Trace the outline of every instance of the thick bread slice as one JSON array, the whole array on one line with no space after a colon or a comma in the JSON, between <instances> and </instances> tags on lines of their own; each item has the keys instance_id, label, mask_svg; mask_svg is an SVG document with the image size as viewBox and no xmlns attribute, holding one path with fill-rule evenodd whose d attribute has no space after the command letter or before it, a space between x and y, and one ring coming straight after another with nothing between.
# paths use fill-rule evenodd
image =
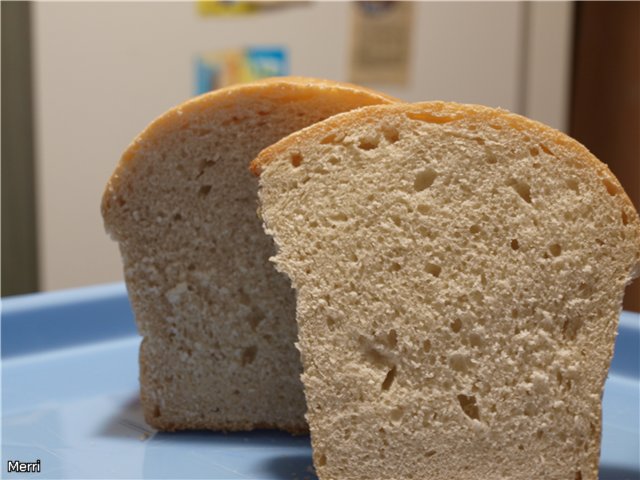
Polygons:
<instances>
[{"instance_id":1,"label":"thick bread slice","mask_svg":"<svg viewBox=\"0 0 640 480\"><path fill-rule=\"evenodd\" d=\"M370 107L334 117L290 136L261 153L251 167L261 175L261 210L267 232L273 235L279 250L274 263L290 277L297 292L297 319L315 467L321 480L408 479L534 479L597 480L601 425L601 395L610 362L624 288L640 267L640 220L615 176L580 144L556 130L502 110L448 103L424 103Z\"/></svg>"},{"instance_id":2,"label":"thick bread slice","mask_svg":"<svg viewBox=\"0 0 640 480\"><path fill-rule=\"evenodd\" d=\"M215 91L178 106L154 121L127 149L108 183L101 205L106 229L120 244L127 286L140 332L144 337L140 353L141 397L147 422L158 429L215 429L238 430L274 427L296 432L306 431L304 396L299 378L301 370L299 356L293 345L296 337L294 293L287 280L275 272L268 260L274 249L271 239L264 234L257 216L257 182L247 167L260 150L292 132L337 113L367 105L392 102L390 97L352 85L304 78L278 78Z\"/></svg>"}]
</instances>

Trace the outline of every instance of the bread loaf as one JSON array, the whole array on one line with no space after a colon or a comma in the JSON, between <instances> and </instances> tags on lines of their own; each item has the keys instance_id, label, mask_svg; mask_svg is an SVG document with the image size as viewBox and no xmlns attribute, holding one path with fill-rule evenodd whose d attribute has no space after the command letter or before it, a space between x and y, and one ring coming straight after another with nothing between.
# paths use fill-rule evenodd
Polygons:
<instances>
[{"instance_id":1,"label":"bread loaf","mask_svg":"<svg viewBox=\"0 0 640 480\"><path fill-rule=\"evenodd\" d=\"M388 96L352 85L302 78L278 78L215 91L180 105L155 120L127 149L108 183L101 205L106 229L120 245L128 291L140 333L144 336L140 353L141 397L147 423L159 429L214 429L239 430L270 426L296 432L306 431L305 406L300 379L301 365L294 343L296 334L294 294L287 279L276 273L268 260L273 251L272 240L264 234L257 216L257 181L248 170L249 163L260 150L290 133L339 112L371 104L392 102Z\"/></svg>"},{"instance_id":2,"label":"bread loaf","mask_svg":"<svg viewBox=\"0 0 640 480\"><path fill-rule=\"evenodd\" d=\"M263 151L251 166L260 177L261 210L266 230L277 243L276 267L289 276L297 293L297 317L304 383L316 470L321 480L410 479L529 479L597 480L601 430L601 396L611 357L624 288L640 267L640 219L613 174L580 144L559 132L524 117L485 107L436 102L368 107L334 117L288 137Z\"/></svg>"}]
</instances>

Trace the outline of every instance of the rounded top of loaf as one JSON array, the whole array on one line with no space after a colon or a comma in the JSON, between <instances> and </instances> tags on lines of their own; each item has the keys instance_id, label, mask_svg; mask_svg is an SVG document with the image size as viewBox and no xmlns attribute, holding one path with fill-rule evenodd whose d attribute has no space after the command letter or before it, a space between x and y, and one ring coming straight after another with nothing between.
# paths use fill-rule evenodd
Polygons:
<instances>
[{"instance_id":1,"label":"rounded top of loaf","mask_svg":"<svg viewBox=\"0 0 640 480\"><path fill-rule=\"evenodd\" d=\"M614 176L605 165L601 162L581 144L562 132L536 121L500 108L494 108L481 105L439 101L431 101L416 103L399 103L375 105L352 111L339 114L289 136L263 150L252 162L250 169L258 177L264 168L279 154L299 144L306 144L320 139L326 134L337 129L346 128L366 122L377 122L388 116L403 115L412 120L430 123L454 126L458 123L477 122L492 123L496 129L505 127L539 134L551 143L573 152L578 157L614 179L618 183Z\"/></svg>"},{"instance_id":2,"label":"rounded top of loaf","mask_svg":"<svg viewBox=\"0 0 640 480\"><path fill-rule=\"evenodd\" d=\"M455 132L458 127L483 124L509 135L509 131L517 131L539 139L548 151L546 152L562 161L568 159L583 168L588 168L595 171L611 195L617 198L621 207L626 211L633 213L628 220L633 226L637 248L636 264L629 278L640 277L640 219L634 206L618 180L608 167L594 156L584 145L562 132L539 122L503 109L471 104L461 104L453 102L431 101L411 104L407 103L383 104L368 106L336 115L299 131L295 132L263 150L251 163L250 169L254 175L259 176L274 161L287 153L300 156L299 150L321 147L327 138L334 136L348 136L349 132L369 123L380 124L401 117L410 121L421 122L437 125Z\"/></svg>"},{"instance_id":3,"label":"rounded top of loaf","mask_svg":"<svg viewBox=\"0 0 640 480\"><path fill-rule=\"evenodd\" d=\"M251 97L263 99L267 98L275 103L285 105L290 102L306 100L312 107L315 101L320 106L328 103L358 106L394 102L399 101L392 97L373 90L348 83L297 76L275 77L218 89L190 99L172 108L155 119L133 140L123 154L107 184L102 200L101 209L104 218L112 204L109 200L118 190L120 173L147 147L152 146L170 132L188 128L192 118L214 112L223 120L226 113L232 118L231 107L240 100L245 101Z\"/></svg>"}]
</instances>

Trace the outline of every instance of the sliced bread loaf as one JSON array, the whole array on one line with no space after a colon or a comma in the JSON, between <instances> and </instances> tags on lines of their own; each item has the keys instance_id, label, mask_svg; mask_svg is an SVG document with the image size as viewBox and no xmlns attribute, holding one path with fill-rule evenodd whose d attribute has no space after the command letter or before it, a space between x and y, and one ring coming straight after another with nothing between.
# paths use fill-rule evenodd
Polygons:
<instances>
[{"instance_id":1,"label":"sliced bread loaf","mask_svg":"<svg viewBox=\"0 0 640 480\"><path fill-rule=\"evenodd\" d=\"M214 429L241 430L267 426L298 432L306 430L304 397L299 377L301 370L299 356L294 346L296 334L294 293L286 279L275 272L268 260L274 251L272 240L264 234L257 216L257 181L248 170L249 163L262 149L294 131L335 114L366 105L391 102L390 97L352 85L302 78L278 78L215 91L180 105L155 120L126 150L107 185L101 205L106 229L120 245L127 286L140 333L144 336L140 353L141 396L147 423L159 429Z\"/></svg>"},{"instance_id":2,"label":"sliced bread loaf","mask_svg":"<svg viewBox=\"0 0 640 480\"><path fill-rule=\"evenodd\" d=\"M625 286L640 268L640 221L631 203L613 174L581 145L560 132L517 115L485 107L442 103L369 107L339 115L290 136L261 153L251 166L260 177L261 210L267 232L273 236L279 249L274 263L290 277L297 292L297 315L304 384L317 473L321 480L407 479L527 479L597 480L601 427L601 396L610 361Z\"/></svg>"}]
</instances>

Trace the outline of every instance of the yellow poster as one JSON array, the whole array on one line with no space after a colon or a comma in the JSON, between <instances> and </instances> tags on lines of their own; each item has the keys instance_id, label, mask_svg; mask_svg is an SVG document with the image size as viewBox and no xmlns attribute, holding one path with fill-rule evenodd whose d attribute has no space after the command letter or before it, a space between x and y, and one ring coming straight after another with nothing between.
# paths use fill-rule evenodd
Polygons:
<instances>
[{"instance_id":1,"label":"yellow poster","mask_svg":"<svg viewBox=\"0 0 640 480\"><path fill-rule=\"evenodd\" d=\"M197 0L196 4L198 13L202 16L213 16L240 15L251 14L263 10L279 8L303 3L305 2L283 1L234 1L212 0Z\"/></svg>"},{"instance_id":2,"label":"yellow poster","mask_svg":"<svg viewBox=\"0 0 640 480\"><path fill-rule=\"evenodd\" d=\"M350 81L357 83L364 83L405 85L409 77L413 6L412 2L390 1L363 1L352 3L353 26L350 71Z\"/></svg>"}]
</instances>

